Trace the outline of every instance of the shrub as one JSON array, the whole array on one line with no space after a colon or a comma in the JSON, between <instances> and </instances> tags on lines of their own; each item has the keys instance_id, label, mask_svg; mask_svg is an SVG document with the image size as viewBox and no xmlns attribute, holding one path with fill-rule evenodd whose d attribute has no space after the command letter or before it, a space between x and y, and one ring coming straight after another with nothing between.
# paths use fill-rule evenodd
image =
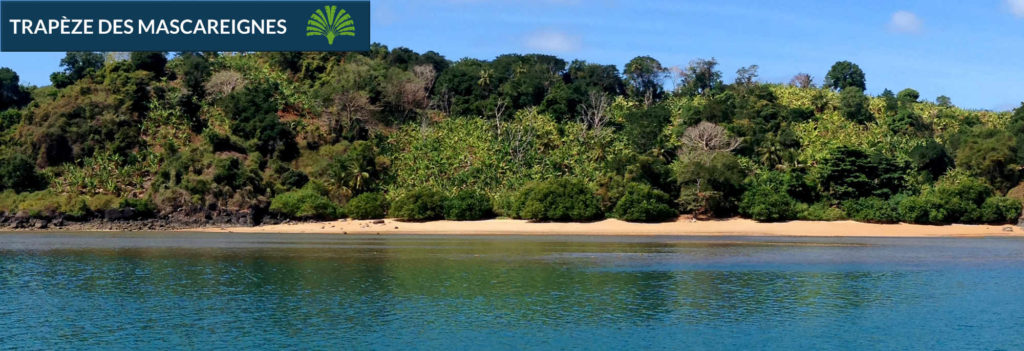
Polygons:
<instances>
[{"instance_id":1,"label":"shrub","mask_svg":"<svg viewBox=\"0 0 1024 351\"><path fill-rule=\"evenodd\" d=\"M901 200L896 197L890 201L875 197L870 197L846 201L841 205L850 218L856 221L875 223L896 223L900 221L900 217L898 211L898 202Z\"/></svg>"},{"instance_id":2,"label":"shrub","mask_svg":"<svg viewBox=\"0 0 1024 351\"><path fill-rule=\"evenodd\" d=\"M478 220L493 217L494 213L492 202L490 197L486 194L475 190L465 189L459 191L445 202L445 218L449 220Z\"/></svg>"},{"instance_id":3,"label":"shrub","mask_svg":"<svg viewBox=\"0 0 1024 351\"><path fill-rule=\"evenodd\" d=\"M442 219L444 215L445 194L437 190L428 188L420 188L412 191L398 198L392 203L390 211L390 216L404 220L417 221L425 221Z\"/></svg>"},{"instance_id":4,"label":"shrub","mask_svg":"<svg viewBox=\"0 0 1024 351\"><path fill-rule=\"evenodd\" d=\"M972 223L986 222L990 219L998 221L1007 214L999 212L1012 209L1012 203L1001 200L992 200L988 208L989 213L985 213L984 205L995 193L993 189L982 180L975 178L956 178L947 176L931 187L925 189L920 195L903 198L898 205L898 212L901 220L908 223L923 224Z\"/></svg>"},{"instance_id":5,"label":"shrub","mask_svg":"<svg viewBox=\"0 0 1024 351\"><path fill-rule=\"evenodd\" d=\"M0 213L13 213L17 211L19 205L23 200L24 196L18 194L12 190L6 190L0 193Z\"/></svg>"},{"instance_id":6,"label":"shrub","mask_svg":"<svg viewBox=\"0 0 1024 351\"><path fill-rule=\"evenodd\" d=\"M135 216L141 218L151 217L155 215L156 211L156 206L154 202L149 199L125 198L119 203L119 208L130 208L134 209L136 213Z\"/></svg>"},{"instance_id":7,"label":"shrub","mask_svg":"<svg viewBox=\"0 0 1024 351\"><path fill-rule=\"evenodd\" d=\"M19 192L38 190L45 187L45 180L36 172L36 168L34 164L27 156L20 154L15 154L0 157L0 191L10 189Z\"/></svg>"},{"instance_id":8,"label":"shrub","mask_svg":"<svg viewBox=\"0 0 1024 351\"><path fill-rule=\"evenodd\" d=\"M1020 201L1006 197L990 197L981 205L979 218L981 222L998 224L1009 223L1016 223L1021 216L1022 206Z\"/></svg>"},{"instance_id":9,"label":"shrub","mask_svg":"<svg viewBox=\"0 0 1024 351\"><path fill-rule=\"evenodd\" d=\"M789 195L790 187L794 182L788 175L778 172L766 172L753 179L749 186L749 190L742 195L739 205L740 213L755 220L765 222L774 222L791 220L797 218L798 213L796 207L798 202Z\"/></svg>"},{"instance_id":10,"label":"shrub","mask_svg":"<svg viewBox=\"0 0 1024 351\"><path fill-rule=\"evenodd\" d=\"M496 195L493 202L494 210L497 215L512 218L521 218L519 214L522 205L525 201L519 198L526 193L526 186L530 186L537 183L529 183L518 191L519 192L509 191L503 192Z\"/></svg>"},{"instance_id":11,"label":"shrub","mask_svg":"<svg viewBox=\"0 0 1024 351\"><path fill-rule=\"evenodd\" d=\"M748 191L744 194L740 203L740 213L749 217L757 221L766 222L775 222L791 220L797 218L796 206L797 202L784 192L780 192L767 188L756 188Z\"/></svg>"},{"instance_id":12,"label":"shrub","mask_svg":"<svg viewBox=\"0 0 1024 351\"><path fill-rule=\"evenodd\" d=\"M387 215L388 205L385 197L382 193L371 192L359 194L349 201L345 208L346 213L351 217L355 219L376 219L383 218Z\"/></svg>"},{"instance_id":13,"label":"shrub","mask_svg":"<svg viewBox=\"0 0 1024 351\"><path fill-rule=\"evenodd\" d=\"M271 201L269 210L274 213L287 216L292 218L313 219L333 219L341 217L343 212L339 206L333 202L317 187L311 183L298 190L288 192L277 195Z\"/></svg>"},{"instance_id":14,"label":"shrub","mask_svg":"<svg viewBox=\"0 0 1024 351\"><path fill-rule=\"evenodd\" d=\"M113 209L118 208L120 201L118 197L111 195L103 194L99 194L93 196L86 200L86 203L89 210L93 212L101 212L109 209Z\"/></svg>"},{"instance_id":15,"label":"shrub","mask_svg":"<svg viewBox=\"0 0 1024 351\"><path fill-rule=\"evenodd\" d=\"M291 169L282 174L280 180L280 185L290 188L297 189L302 187L309 181L309 177L304 173L297 170Z\"/></svg>"},{"instance_id":16,"label":"shrub","mask_svg":"<svg viewBox=\"0 0 1024 351\"><path fill-rule=\"evenodd\" d=\"M626 221L633 222L662 222L674 219L678 217L678 213L669 205L671 202L669 195L646 184L640 183L632 183L627 186L625 194L618 201L613 210L612 215L616 218Z\"/></svg>"},{"instance_id":17,"label":"shrub","mask_svg":"<svg viewBox=\"0 0 1024 351\"><path fill-rule=\"evenodd\" d=\"M809 206L804 205L798 206L799 212L798 218L802 220L819 221L835 221L847 219L845 212L839 208L833 207L825 203L820 202Z\"/></svg>"},{"instance_id":18,"label":"shrub","mask_svg":"<svg viewBox=\"0 0 1024 351\"><path fill-rule=\"evenodd\" d=\"M17 206L17 211L26 211L30 216L37 217L45 217L60 214L64 214L70 217L83 217L88 209L83 198L72 195L66 195L56 194L48 190L44 190L31 193L27 193L22 196Z\"/></svg>"},{"instance_id":19,"label":"shrub","mask_svg":"<svg viewBox=\"0 0 1024 351\"><path fill-rule=\"evenodd\" d=\"M214 162L214 169L213 178L214 182L231 187L233 189L241 189L249 182L247 170L244 167L240 159L236 157L217 158Z\"/></svg>"},{"instance_id":20,"label":"shrub","mask_svg":"<svg viewBox=\"0 0 1024 351\"><path fill-rule=\"evenodd\" d=\"M520 197L522 203L519 215L524 219L554 221L584 221L600 219L602 215L598 198L588 185L577 179L561 178L526 187Z\"/></svg>"}]
</instances>

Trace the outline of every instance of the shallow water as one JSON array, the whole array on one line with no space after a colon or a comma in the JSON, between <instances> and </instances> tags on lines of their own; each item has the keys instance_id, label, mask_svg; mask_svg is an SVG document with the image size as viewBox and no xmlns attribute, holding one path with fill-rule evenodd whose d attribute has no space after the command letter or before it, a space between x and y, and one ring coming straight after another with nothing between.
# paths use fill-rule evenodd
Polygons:
<instances>
[{"instance_id":1,"label":"shallow water","mask_svg":"<svg viewBox=\"0 0 1024 351\"><path fill-rule=\"evenodd\" d=\"M430 350L611 349L947 349L1024 350L1024 240L1005 238L977 239L782 238L751 237L514 237L380 236L146 233L140 234L0 234L0 349L426 349Z\"/></svg>"}]
</instances>

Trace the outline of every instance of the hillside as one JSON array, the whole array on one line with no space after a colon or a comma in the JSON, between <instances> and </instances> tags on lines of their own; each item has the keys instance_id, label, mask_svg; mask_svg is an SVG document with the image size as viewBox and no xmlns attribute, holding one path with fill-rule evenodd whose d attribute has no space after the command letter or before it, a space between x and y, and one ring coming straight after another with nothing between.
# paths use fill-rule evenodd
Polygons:
<instances>
[{"instance_id":1,"label":"hillside","mask_svg":"<svg viewBox=\"0 0 1024 351\"><path fill-rule=\"evenodd\" d=\"M618 67L541 55L504 55L491 60L449 60L435 52L420 53L375 44L368 53L179 53L170 57L162 53L68 53L47 87L23 87L14 71L0 68L0 223L16 227L95 221L155 221L172 226L223 223L249 225L286 219L393 218L420 221L440 219L467 220L499 216L547 221L590 221L608 218L642 222L669 221L685 213L701 218L743 217L763 221L850 219L878 223L1017 223L1024 194L1020 165L1024 164L1024 107L1010 113L957 109L946 96L934 102L922 101L912 88L869 97L862 92L870 81L856 64L844 61L823 69L821 88L806 74L797 74L789 85L758 83L756 66L739 68L735 82L724 82L717 61L697 59L675 74L653 58L642 56Z\"/></svg>"}]
</instances>

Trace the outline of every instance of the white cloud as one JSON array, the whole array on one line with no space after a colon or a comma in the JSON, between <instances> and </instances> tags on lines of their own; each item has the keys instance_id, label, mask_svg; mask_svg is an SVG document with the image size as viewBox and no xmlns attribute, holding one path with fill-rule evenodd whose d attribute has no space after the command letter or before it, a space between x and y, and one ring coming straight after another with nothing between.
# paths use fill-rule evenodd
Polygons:
<instances>
[{"instance_id":1,"label":"white cloud","mask_svg":"<svg viewBox=\"0 0 1024 351\"><path fill-rule=\"evenodd\" d=\"M888 25L889 29L894 32L901 33L909 33L911 34L920 33L922 29L922 22L914 13L906 11L897 11L892 16ZM1014 1L1024 1L1024 0L1011 0Z\"/></svg>"},{"instance_id":2,"label":"white cloud","mask_svg":"<svg viewBox=\"0 0 1024 351\"><path fill-rule=\"evenodd\" d=\"M557 31L546 31L539 31L527 34L524 39L524 43L526 47L532 50L536 50L546 52L572 52L578 50L581 46L582 38Z\"/></svg>"},{"instance_id":3,"label":"white cloud","mask_svg":"<svg viewBox=\"0 0 1024 351\"><path fill-rule=\"evenodd\" d=\"M1024 18L1024 0L1005 0L1005 1L1009 8L1011 13L1020 18Z\"/></svg>"}]
</instances>

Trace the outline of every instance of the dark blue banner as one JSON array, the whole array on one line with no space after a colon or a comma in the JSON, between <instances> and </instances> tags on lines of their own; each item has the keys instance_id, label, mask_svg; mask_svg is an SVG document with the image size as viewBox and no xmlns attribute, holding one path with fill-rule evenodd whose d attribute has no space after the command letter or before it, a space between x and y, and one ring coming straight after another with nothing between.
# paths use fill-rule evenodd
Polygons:
<instances>
[{"instance_id":1,"label":"dark blue banner","mask_svg":"<svg viewBox=\"0 0 1024 351\"><path fill-rule=\"evenodd\" d=\"M370 42L370 1L92 1L5 1L0 1L0 51L40 52L45 51L368 51Z\"/></svg>"}]
</instances>

